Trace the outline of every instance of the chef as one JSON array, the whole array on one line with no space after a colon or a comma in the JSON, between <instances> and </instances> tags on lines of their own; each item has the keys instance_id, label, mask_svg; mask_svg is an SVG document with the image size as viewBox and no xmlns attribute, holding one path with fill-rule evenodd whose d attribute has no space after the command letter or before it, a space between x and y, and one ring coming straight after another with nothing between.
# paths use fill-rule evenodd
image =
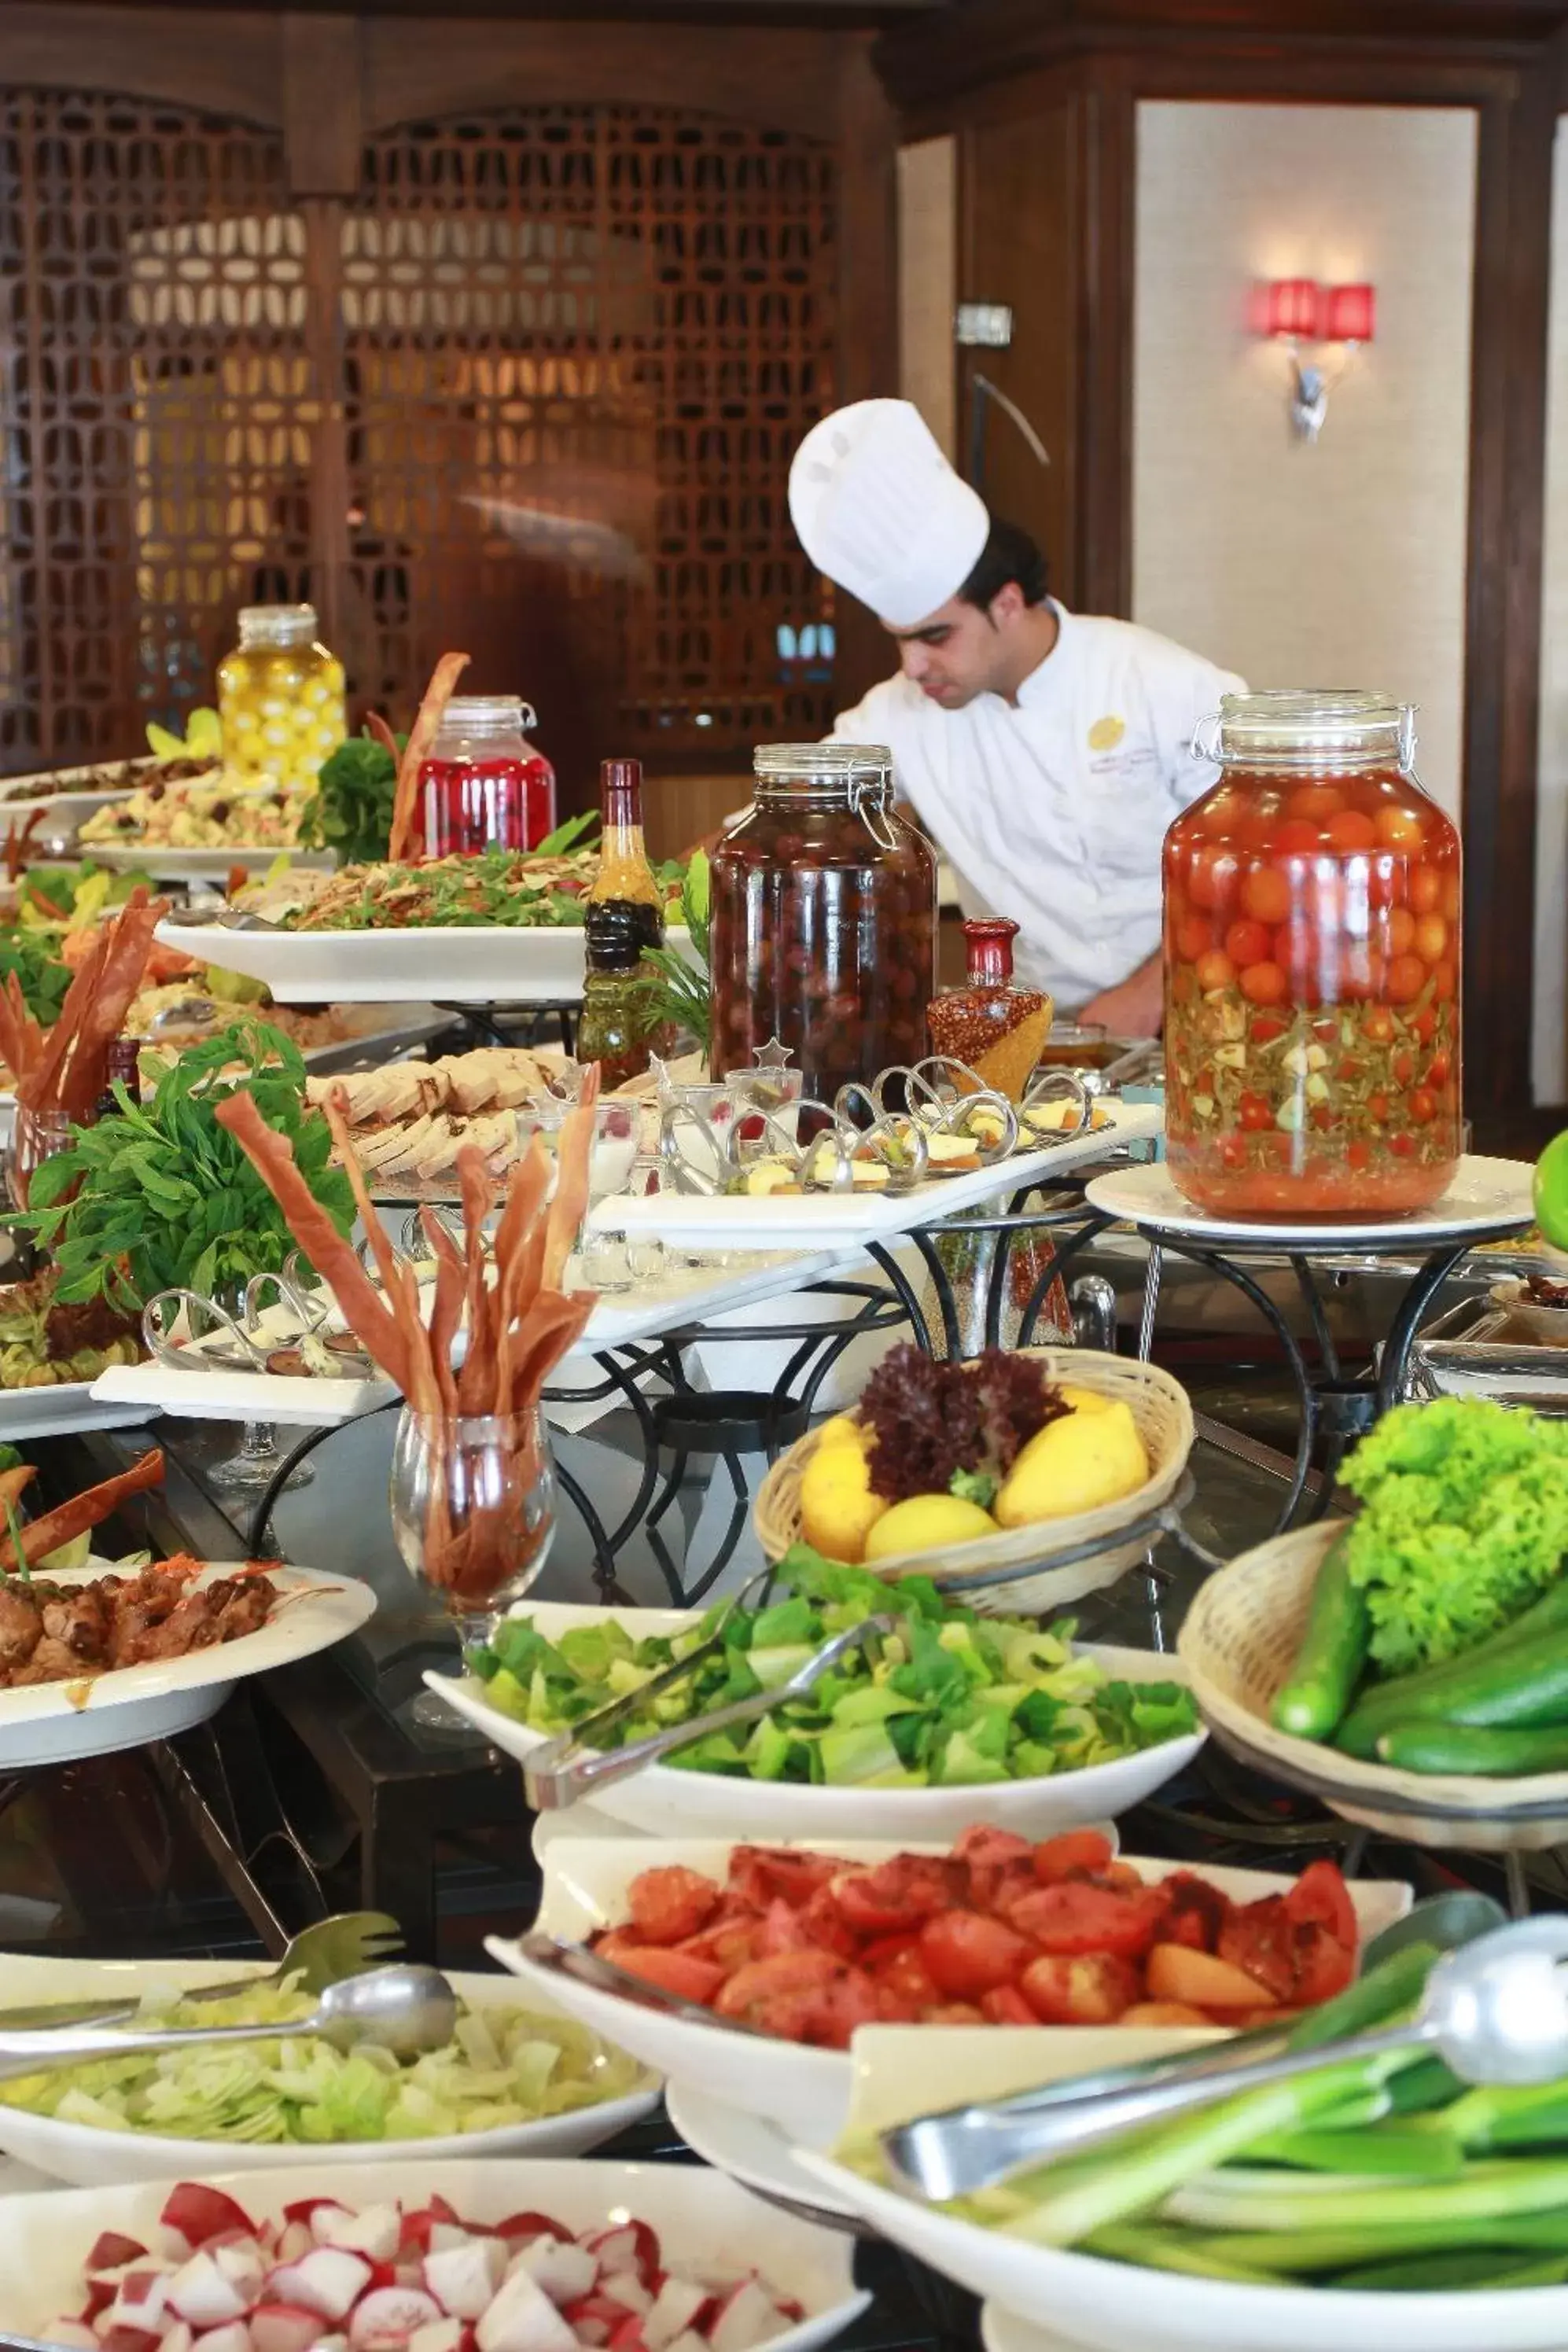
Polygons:
<instances>
[{"instance_id":1,"label":"chef","mask_svg":"<svg viewBox=\"0 0 1568 2352\"><path fill-rule=\"evenodd\" d=\"M959 478L910 403L879 398L827 415L800 445L788 482L791 515L805 552L822 572L872 609L900 647L900 671L836 720L836 740L891 747L899 791L953 867L964 913L1005 915L1018 923L1017 977L1116 1036L1153 1035L1161 1024L1161 848L1171 820L1214 781L1214 771L1192 753L1194 726L1243 681L1162 636L1120 620L1077 615L1047 594L1045 560L1026 532L992 517L976 491Z\"/></svg>"}]
</instances>

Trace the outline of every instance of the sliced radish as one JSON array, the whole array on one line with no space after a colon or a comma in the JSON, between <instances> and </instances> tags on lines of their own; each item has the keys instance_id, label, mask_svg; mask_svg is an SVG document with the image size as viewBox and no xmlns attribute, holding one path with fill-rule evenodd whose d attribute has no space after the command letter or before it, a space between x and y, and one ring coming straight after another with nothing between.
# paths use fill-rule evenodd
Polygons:
<instances>
[{"instance_id":1,"label":"sliced radish","mask_svg":"<svg viewBox=\"0 0 1568 2352\"><path fill-rule=\"evenodd\" d=\"M523 2246L514 2256L515 2263L526 2268L541 2287L558 2305L574 2302L594 2291L598 2273L597 2259L584 2248L573 2242L541 2237Z\"/></svg>"},{"instance_id":2,"label":"sliced radish","mask_svg":"<svg viewBox=\"0 0 1568 2352\"><path fill-rule=\"evenodd\" d=\"M127 2265L147 2258L149 2251L143 2244L120 2232L105 2231L100 2234L89 2253L85 2267L89 2276L102 2272L121 2270Z\"/></svg>"},{"instance_id":3,"label":"sliced radish","mask_svg":"<svg viewBox=\"0 0 1568 2352\"><path fill-rule=\"evenodd\" d=\"M235 2231L253 2240L258 2232L240 2205L223 2192L199 2183L181 2182L172 2190L160 2217L163 2227L181 2235L192 2250L202 2247L211 2238Z\"/></svg>"},{"instance_id":4,"label":"sliced radish","mask_svg":"<svg viewBox=\"0 0 1568 2352\"><path fill-rule=\"evenodd\" d=\"M667 2276L645 2317L642 2333L648 2352L664 2352L679 2336L692 2328L698 2315L710 2299L707 2288L674 2275Z\"/></svg>"},{"instance_id":5,"label":"sliced radish","mask_svg":"<svg viewBox=\"0 0 1568 2352\"><path fill-rule=\"evenodd\" d=\"M142 2329L155 2336L161 2334L172 2275L162 2269L132 2267L121 2273L110 2312L110 2325Z\"/></svg>"},{"instance_id":6,"label":"sliced radish","mask_svg":"<svg viewBox=\"0 0 1568 2352\"><path fill-rule=\"evenodd\" d=\"M66 2316L51 2322L40 2339L49 2344L69 2347L71 2352L98 2352L99 2340L90 2327L79 2321Z\"/></svg>"},{"instance_id":7,"label":"sliced radish","mask_svg":"<svg viewBox=\"0 0 1568 2352\"><path fill-rule=\"evenodd\" d=\"M641 2323L637 2315L628 2312L618 2326L612 2331L609 2341L609 2352L646 2352L641 2334Z\"/></svg>"},{"instance_id":8,"label":"sliced radish","mask_svg":"<svg viewBox=\"0 0 1568 2352\"><path fill-rule=\"evenodd\" d=\"M667 2352L708 2352L707 2340L700 2332L687 2331L674 2340L673 2344L667 2347Z\"/></svg>"},{"instance_id":9,"label":"sliced radish","mask_svg":"<svg viewBox=\"0 0 1568 2352\"><path fill-rule=\"evenodd\" d=\"M574 2323L573 2331L580 2344L593 2347L602 2347L608 2345L612 2332L610 2324L603 2320L590 2318Z\"/></svg>"},{"instance_id":10,"label":"sliced radish","mask_svg":"<svg viewBox=\"0 0 1568 2352\"><path fill-rule=\"evenodd\" d=\"M321 2340L321 2315L307 2306L268 2301L253 2309L248 2323L254 2352L310 2352Z\"/></svg>"},{"instance_id":11,"label":"sliced radish","mask_svg":"<svg viewBox=\"0 0 1568 2352\"><path fill-rule=\"evenodd\" d=\"M177 2321L166 2327L160 2343L159 2352L192 2352L195 2342L194 2333L184 2322Z\"/></svg>"},{"instance_id":12,"label":"sliced radish","mask_svg":"<svg viewBox=\"0 0 1568 2352\"><path fill-rule=\"evenodd\" d=\"M374 2290L357 2304L350 2317L348 2334L351 2352L404 2352L412 2336L421 2327L445 2315L431 2295L418 2289L394 2287Z\"/></svg>"},{"instance_id":13,"label":"sliced radish","mask_svg":"<svg viewBox=\"0 0 1568 2352\"><path fill-rule=\"evenodd\" d=\"M274 2269L265 2279L268 2299L304 2306L334 2322L346 2316L374 2278L374 2267L362 2256L338 2248L317 2247L297 2263Z\"/></svg>"},{"instance_id":14,"label":"sliced radish","mask_svg":"<svg viewBox=\"0 0 1568 2352\"><path fill-rule=\"evenodd\" d=\"M402 2214L395 2205L384 2204L366 2207L362 2212L326 2216L327 2226L319 2231L320 2242L362 2254L374 2263L389 2263L396 2254L404 2238Z\"/></svg>"},{"instance_id":15,"label":"sliced radish","mask_svg":"<svg viewBox=\"0 0 1568 2352\"><path fill-rule=\"evenodd\" d=\"M254 2352L248 2328L243 2322L237 2321L199 2335L195 2338L195 2352Z\"/></svg>"},{"instance_id":16,"label":"sliced radish","mask_svg":"<svg viewBox=\"0 0 1568 2352\"><path fill-rule=\"evenodd\" d=\"M274 2266L296 2263L310 2251L316 2242L309 2221L300 2219L288 2221L277 2236L273 2248Z\"/></svg>"},{"instance_id":17,"label":"sliced radish","mask_svg":"<svg viewBox=\"0 0 1568 2352\"><path fill-rule=\"evenodd\" d=\"M708 2334L711 2352L751 2352L751 2348L781 2331L781 2315L769 2295L752 2279L737 2286L722 2302Z\"/></svg>"},{"instance_id":18,"label":"sliced radish","mask_svg":"<svg viewBox=\"0 0 1568 2352\"><path fill-rule=\"evenodd\" d=\"M574 2352L576 2338L553 2304L526 2269L514 2264L477 2326L478 2352Z\"/></svg>"},{"instance_id":19,"label":"sliced radish","mask_svg":"<svg viewBox=\"0 0 1568 2352\"><path fill-rule=\"evenodd\" d=\"M509 2217L495 2226L495 2234L508 2240L529 2240L544 2234L564 2242L572 2240L573 2232L563 2224L543 2212L524 2210ZM447 2218L455 2219L448 2210Z\"/></svg>"},{"instance_id":20,"label":"sliced radish","mask_svg":"<svg viewBox=\"0 0 1568 2352\"><path fill-rule=\"evenodd\" d=\"M612 2230L594 2234L584 2233L582 2241L597 2257L604 2271L612 2273L632 2268L648 2289L654 2289L663 2264L658 2238L649 2224L635 2220Z\"/></svg>"},{"instance_id":21,"label":"sliced radish","mask_svg":"<svg viewBox=\"0 0 1568 2352\"><path fill-rule=\"evenodd\" d=\"M611 2274L601 2274L597 2291L639 2317L651 2311L654 2296L635 2272L618 2271Z\"/></svg>"},{"instance_id":22,"label":"sliced radish","mask_svg":"<svg viewBox=\"0 0 1568 2352\"><path fill-rule=\"evenodd\" d=\"M505 2242L496 2238L466 2237L460 2245L431 2252L424 2260L422 2276L424 2288L437 2301L442 2312L461 2320L479 2320L488 2309L501 2281L506 2263Z\"/></svg>"},{"instance_id":23,"label":"sliced radish","mask_svg":"<svg viewBox=\"0 0 1568 2352\"><path fill-rule=\"evenodd\" d=\"M166 2284L167 2305L199 2334L245 2318L253 2297L225 2273L216 2257L204 2247L195 2252Z\"/></svg>"},{"instance_id":24,"label":"sliced radish","mask_svg":"<svg viewBox=\"0 0 1568 2352\"><path fill-rule=\"evenodd\" d=\"M455 2317L428 2323L416 2331L408 2340L407 2352L461 2352L467 2332L461 2321Z\"/></svg>"},{"instance_id":25,"label":"sliced radish","mask_svg":"<svg viewBox=\"0 0 1568 2352\"><path fill-rule=\"evenodd\" d=\"M105 2325L94 2340L102 2352L154 2352L159 2341L158 2331L121 2326Z\"/></svg>"}]
</instances>

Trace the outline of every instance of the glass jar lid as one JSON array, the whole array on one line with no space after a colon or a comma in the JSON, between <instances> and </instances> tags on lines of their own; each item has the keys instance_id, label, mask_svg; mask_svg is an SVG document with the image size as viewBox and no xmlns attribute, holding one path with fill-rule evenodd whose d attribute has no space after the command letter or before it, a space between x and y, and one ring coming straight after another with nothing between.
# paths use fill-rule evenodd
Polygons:
<instances>
[{"instance_id":1,"label":"glass jar lid","mask_svg":"<svg viewBox=\"0 0 1568 2352\"><path fill-rule=\"evenodd\" d=\"M1385 694L1365 690L1321 688L1272 690L1223 697L1218 713L1204 719L1194 732L1193 750L1198 757L1215 761L1280 769L1372 765L1412 766L1415 747L1414 706L1400 703Z\"/></svg>"},{"instance_id":2,"label":"glass jar lid","mask_svg":"<svg viewBox=\"0 0 1568 2352\"><path fill-rule=\"evenodd\" d=\"M239 643L242 648L257 646L284 646L312 643L319 627L317 611L310 603L288 605L262 605L241 608L238 614Z\"/></svg>"},{"instance_id":3,"label":"glass jar lid","mask_svg":"<svg viewBox=\"0 0 1568 2352\"><path fill-rule=\"evenodd\" d=\"M758 783L765 787L792 785L858 794L875 788L891 787L893 757L889 747L830 741L801 744L767 744L754 748L753 772Z\"/></svg>"},{"instance_id":4,"label":"glass jar lid","mask_svg":"<svg viewBox=\"0 0 1568 2352\"><path fill-rule=\"evenodd\" d=\"M440 719L437 740L486 740L521 736L538 725L534 709L515 696L453 697L446 705Z\"/></svg>"}]
</instances>

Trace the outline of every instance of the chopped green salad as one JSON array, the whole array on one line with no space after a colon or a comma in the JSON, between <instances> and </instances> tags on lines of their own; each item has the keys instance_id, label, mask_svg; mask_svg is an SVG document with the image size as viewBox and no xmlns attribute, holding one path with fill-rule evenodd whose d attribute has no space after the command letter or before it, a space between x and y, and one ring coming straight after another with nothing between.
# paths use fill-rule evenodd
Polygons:
<instances>
[{"instance_id":1,"label":"chopped green salad","mask_svg":"<svg viewBox=\"0 0 1568 2352\"><path fill-rule=\"evenodd\" d=\"M779 1566L780 1600L728 1615L721 1601L681 1632L637 1640L616 1621L580 1626L552 1642L527 1615L507 1619L468 1660L496 1707L542 1733L562 1733L699 1647L723 1622L723 1645L680 1683L614 1727L612 1745L627 1743L783 1683L830 1637L881 1612L900 1616L900 1629L849 1654L805 1696L786 1701L756 1723L702 1737L663 1760L670 1768L770 1780L887 1788L994 1783L1108 1763L1197 1729L1192 1694L1179 1683L1112 1681L1094 1659L1072 1652L1070 1620L1046 1630L1030 1621L984 1617L943 1597L931 1580L914 1575L891 1582L795 1545Z\"/></svg>"},{"instance_id":2,"label":"chopped green salad","mask_svg":"<svg viewBox=\"0 0 1568 2352\"><path fill-rule=\"evenodd\" d=\"M648 2080L637 2063L565 2018L539 2016L515 2007L488 2005L461 2011L451 2042L410 2063L372 2044L343 2053L318 2038L215 2046L107 2058L0 2083L0 2103L76 2126L186 2139L259 2144L382 2142L471 2135L526 2124L630 2095ZM162 2007L154 2012L158 2022L174 2025L285 2023L310 2013L312 1996L290 1988L247 1988L230 2000Z\"/></svg>"}]
</instances>

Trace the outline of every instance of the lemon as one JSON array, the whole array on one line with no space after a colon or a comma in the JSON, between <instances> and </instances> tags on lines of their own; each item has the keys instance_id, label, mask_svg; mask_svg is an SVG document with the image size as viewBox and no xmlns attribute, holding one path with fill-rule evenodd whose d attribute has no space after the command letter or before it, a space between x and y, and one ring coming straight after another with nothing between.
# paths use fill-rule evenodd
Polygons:
<instances>
[{"instance_id":1,"label":"lemon","mask_svg":"<svg viewBox=\"0 0 1568 2352\"><path fill-rule=\"evenodd\" d=\"M995 1517L1003 1527L1013 1528L1094 1509L1133 1493L1151 1475L1148 1456L1128 1405L1117 1401L1100 1412L1079 1411L1047 1423L1022 1448L995 1502Z\"/></svg>"},{"instance_id":2,"label":"lemon","mask_svg":"<svg viewBox=\"0 0 1568 2352\"><path fill-rule=\"evenodd\" d=\"M932 1494L912 1496L889 1507L878 1518L866 1538L864 1559L869 1562L907 1553L916 1553L963 1543L997 1532L997 1522L975 1503L950 1495Z\"/></svg>"},{"instance_id":3,"label":"lemon","mask_svg":"<svg viewBox=\"0 0 1568 2352\"><path fill-rule=\"evenodd\" d=\"M57 1572L79 1569L88 1563L90 1552L91 1530L84 1530L40 1559L37 1565L40 1568Z\"/></svg>"},{"instance_id":4,"label":"lemon","mask_svg":"<svg viewBox=\"0 0 1568 2352\"><path fill-rule=\"evenodd\" d=\"M1109 1410L1111 1401L1101 1393L1070 1385L1062 1385L1058 1391L1059 1396L1071 1411L1087 1413L1100 1413Z\"/></svg>"},{"instance_id":5,"label":"lemon","mask_svg":"<svg viewBox=\"0 0 1568 2352\"><path fill-rule=\"evenodd\" d=\"M863 1450L868 1449L870 1433L848 1415L836 1415L822 1424L816 1433L817 1449L837 1444L850 1444Z\"/></svg>"},{"instance_id":6,"label":"lemon","mask_svg":"<svg viewBox=\"0 0 1568 2352\"><path fill-rule=\"evenodd\" d=\"M851 1564L861 1560L868 1534L887 1511L886 1499L871 1492L869 1461L863 1445L841 1438L815 1449L805 1465L801 1486L802 1530L807 1543L829 1558Z\"/></svg>"}]
</instances>

